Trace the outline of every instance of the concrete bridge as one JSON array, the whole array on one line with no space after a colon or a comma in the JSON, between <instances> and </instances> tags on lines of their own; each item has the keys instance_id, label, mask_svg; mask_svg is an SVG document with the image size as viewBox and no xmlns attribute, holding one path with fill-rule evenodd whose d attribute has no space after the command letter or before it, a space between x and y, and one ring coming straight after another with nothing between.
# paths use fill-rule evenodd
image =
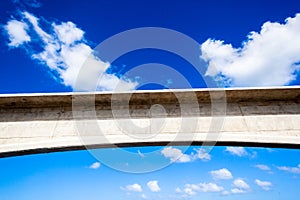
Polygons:
<instances>
[{"instance_id":1,"label":"concrete bridge","mask_svg":"<svg viewBox=\"0 0 300 200\"><path fill-rule=\"evenodd\" d=\"M133 146L177 144L196 144L215 145L254 146L300 148L300 87L283 87L281 88L255 88L221 89L169 90L140 91L117 93L66 93L44 94L17 94L0 96L0 157L12 156L44 152L50 152L101 147L128 146Z\"/></svg>"}]
</instances>

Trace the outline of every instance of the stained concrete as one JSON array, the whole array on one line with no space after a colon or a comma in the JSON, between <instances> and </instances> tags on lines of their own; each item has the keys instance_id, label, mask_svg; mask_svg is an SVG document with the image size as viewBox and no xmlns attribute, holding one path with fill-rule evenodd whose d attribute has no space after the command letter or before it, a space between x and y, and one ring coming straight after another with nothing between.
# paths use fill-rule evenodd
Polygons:
<instances>
[{"instance_id":1,"label":"stained concrete","mask_svg":"<svg viewBox=\"0 0 300 200\"><path fill-rule=\"evenodd\" d=\"M300 87L282 87L280 88L250 88L216 89L172 90L140 91L117 93L78 93L24 94L0 95L0 157L33 153L58 151L72 149L83 149L87 147L123 145L129 146L144 145L167 144L171 142L175 144L189 144L193 142L199 143L205 141L220 144L271 146L291 146L296 147L300 146Z\"/></svg>"}]
</instances>

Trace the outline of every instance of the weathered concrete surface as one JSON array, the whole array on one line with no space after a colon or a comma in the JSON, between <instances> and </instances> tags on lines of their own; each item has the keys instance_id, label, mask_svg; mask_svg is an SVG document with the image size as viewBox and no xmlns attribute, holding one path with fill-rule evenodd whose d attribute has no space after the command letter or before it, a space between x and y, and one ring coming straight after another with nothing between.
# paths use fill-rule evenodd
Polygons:
<instances>
[{"instance_id":1,"label":"weathered concrete surface","mask_svg":"<svg viewBox=\"0 0 300 200\"><path fill-rule=\"evenodd\" d=\"M126 145L131 146L142 145L165 144L172 142L176 144L189 144L195 142L211 141L220 144L264 146L292 146L298 148L300 144L300 87L287 87L281 88L216 89L144 91L137 91L132 94L128 93L75 93L0 95L0 157L42 152L47 152L74 149L82 149L86 146L101 146Z\"/></svg>"}]
</instances>

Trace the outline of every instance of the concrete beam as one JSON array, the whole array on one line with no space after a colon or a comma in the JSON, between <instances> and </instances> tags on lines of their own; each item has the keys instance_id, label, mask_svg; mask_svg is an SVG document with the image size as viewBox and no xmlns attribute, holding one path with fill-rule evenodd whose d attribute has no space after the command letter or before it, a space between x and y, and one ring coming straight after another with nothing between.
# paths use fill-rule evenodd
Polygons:
<instances>
[{"instance_id":1,"label":"concrete beam","mask_svg":"<svg viewBox=\"0 0 300 200\"><path fill-rule=\"evenodd\" d=\"M281 88L262 88L216 89L174 90L142 91L116 93L73 93L0 95L0 157L11 156L34 153L61 151L91 147L135 146L144 145L186 144L208 142L204 144L212 145L216 143L220 145L224 144L237 145L292 147L300 148L300 87L283 87Z\"/></svg>"}]
</instances>

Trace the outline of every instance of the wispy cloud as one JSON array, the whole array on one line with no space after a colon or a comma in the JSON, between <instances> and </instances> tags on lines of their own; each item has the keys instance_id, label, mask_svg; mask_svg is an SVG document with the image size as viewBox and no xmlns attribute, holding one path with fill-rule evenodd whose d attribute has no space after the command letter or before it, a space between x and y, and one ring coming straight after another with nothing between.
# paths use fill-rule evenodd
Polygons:
<instances>
[{"instance_id":1,"label":"wispy cloud","mask_svg":"<svg viewBox=\"0 0 300 200\"><path fill-rule=\"evenodd\" d=\"M140 184L136 183L133 184L125 186L125 188L121 187L121 189L134 192L142 192L143 190Z\"/></svg>"},{"instance_id":2,"label":"wispy cloud","mask_svg":"<svg viewBox=\"0 0 300 200\"><path fill-rule=\"evenodd\" d=\"M300 39L299 35L300 25L300 14L297 14L295 17L286 19L285 23L268 22L264 23L259 32L250 32L247 40L242 43L241 47L235 48L230 44L225 44L225 41L209 39L201 45L202 54L202 58L208 62L208 68L205 75L224 81L225 85L230 86L270 86L287 85L296 78L296 74L299 73L300 65Z\"/></svg>"},{"instance_id":3,"label":"wispy cloud","mask_svg":"<svg viewBox=\"0 0 300 200\"><path fill-rule=\"evenodd\" d=\"M205 149L201 148L199 149L195 149L196 153L197 151L196 155L196 159L197 158L203 161L207 161L211 160L211 156Z\"/></svg>"},{"instance_id":4,"label":"wispy cloud","mask_svg":"<svg viewBox=\"0 0 300 200\"><path fill-rule=\"evenodd\" d=\"M34 0L13 0L13 3L23 6L34 7L32 8L37 8L42 6L42 3L38 2L40 1Z\"/></svg>"},{"instance_id":5,"label":"wispy cloud","mask_svg":"<svg viewBox=\"0 0 300 200\"><path fill-rule=\"evenodd\" d=\"M261 164L257 164L259 165L255 165L255 167L261 170L266 171L270 171L271 170L269 166Z\"/></svg>"},{"instance_id":6,"label":"wispy cloud","mask_svg":"<svg viewBox=\"0 0 300 200\"><path fill-rule=\"evenodd\" d=\"M95 162L88 167L91 169L97 169L101 166L100 162Z\"/></svg>"},{"instance_id":7,"label":"wispy cloud","mask_svg":"<svg viewBox=\"0 0 300 200\"><path fill-rule=\"evenodd\" d=\"M157 180L154 180L147 182L147 185L149 189L153 192L159 192L161 190L158 184L158 181Z\"/></svg>"},{"instance_id":8,"label":"wispy cloud","mask_svg":"<svg viewBox=\"0 0 300 200\"><path fill-rule=\"evenodd\" d=\"M23 47L32 59L36 60L40 63L49 67L50 70L54 72L55 80L59 80L63 84L71 87L77 90L84 90L88 91L99 90L115 90L117 86L119 90L132 90L137 86L137 82L129 80L128 78L106 73L106 70L110 67L110 63L104 62L98 57L94 53L93 49L88 45L84 37L84 31L77 27L77 25L72 22L47 22L44 18L40 18L26 11L20 12L19 20L13 19L8 21L4 28L7 32L9 41L8 45L11 47Z\"/></svg>"},{"instance_id":9,"label":"wispy cloud","mask_svg":"<svg viewBox=\"0 0 300 200\"><path fill-rule=\"evenodd\" d=\"M171 162L184 163L190 162L194 161L198 159L202 161L208 161L211 159L211 155L204 149L203 148L195 149L190 153L192 154L187 154L183 153L180 149L172 147L165 147L161 152L165 157L170 159Z\"/></svg>"},{"instance_id":10,"label":"wispy cloud","mask_svg":"<svg viewBox=\"0 0 300 200\"><path fill-rule=\"evenodd\" d=\"M232 190L231 188L231 193L234 194L242 194L248 192L242 189L237 188L233 188Z\"/></svg>"},{"instance_id":11,"label":"wispy cloud","mask_svg":"<svg viewBox=\"0 0 300 200\"><path fill-rule=\"evenodd\" d=\"M182 190L181 189L177 187L175 190L176 193L182 193Z\"/></svg>"},{"instance_id":12,"label":"wispy cloud","mask_svg":"<svg viewBox=\"0 0 300 200\"><path fill-rule=\"evenodd\" d=\"M222 169L210 171L211 176L212 174L213 179L231 179L233 178L232 174L228 169L224 168L222 168Z\"/></svg>"},{"instance_id":13,"label":"wispy cloud","mask_svg":"<svg viewBox=\"0 0 300 200\"><path fill-rule=\"evenodd\" d=\"M217 183L213 183L209 182L211 183L207 183L191 184L186 184L183 190L183 192L190 196L196 195L199 192L205 193L210 192L214 193L221 192L225 189L223 187L216 184Z\"/></svg>"},{"instance_id":14,"label":"wispy cloud","mask_svg":"<svg viewBox=\"0 0 300 200\"><path fill-rule=\"evenodd\" d=\"M187 184L183 191L188 195L192 196L198 194L196 193L198 192L194 191L198 189L198 186L189 184Z\"/></svg>"},{"instance_id":15,"label":"wispy cloud","mask_svg":"<svg viewBox=\"0 0 300 200\"><path fill-rule=\"evenodd\" d=\"M240 157L249 155L247 151L246 151L244 147L226 147L226 150L224 150L230 153L230 154L235 155Z\"/></svg>"},{"instance_id":16,"label":"wispy cloud","mask_svg":"<svg viewBox=\"0 0 300 200\"><path fill-rule=\"evenodd\" d=\"M300 164L296 167L281 166L277 167L279 170L286 171L291 173L300 174Z\"/></svg>"},{"instance_id":17,"label":"wispy cloud","mask_svg":"<svg viewBox=\"0 0 300 200\"><path fill-rule=\"evenodd\" d=\"M276 152L277 151L272 148L266 148L267 152L272 153L272 152Z\"/></svg>"},{"instance_id":18,"label":"wispy cloud","mask_svg":"<svg viewBox=\"0 0 300 200\"><path fill-rule=\"evenodd\" d=\"M165 157L170 159L171 162L175 162L182 163L190 162L192 161L192 157L190 155L182 153L183 152L179 149L171 147L168 147L164 148L161 152Z\"/></svg>"},{"instance_id":19,"label":"wispy cloud","mask_svg":"<svg viewBox=\"0 0 300 200\"><path fill-rule=\"evenodd\" d=\"M140 157L144 158L145 156L139 149L137 152Z\"/></svg>"},{"instance_id":20,"label":"wispy cloud","mask_svg":"<svg viewBox=\"0 0 300 200\"><path fill-rule=\"evenodd\" d=\"M270 188L272 185L272 183L268 181L262 181L258 179L256 179L255 182L256 184L262 188L262 189L268 191L266 190L270 190Z\"/></svg>"}]
</instances>

